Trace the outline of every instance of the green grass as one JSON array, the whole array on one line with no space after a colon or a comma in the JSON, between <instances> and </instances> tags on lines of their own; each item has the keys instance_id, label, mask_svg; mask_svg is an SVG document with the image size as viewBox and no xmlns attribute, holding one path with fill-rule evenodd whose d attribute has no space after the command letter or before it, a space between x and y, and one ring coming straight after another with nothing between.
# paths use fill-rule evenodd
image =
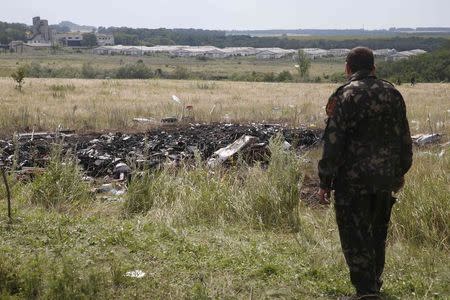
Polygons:
<instances>
[{"instance_id":1,"label":"green grass","mask_svg":"<svg viewBox=\"0 0 450 300\"><path fill-rule=\"evenodd\" d=\"M353 293L340 249L334 214L331 208L316 209L295 201L294 206L277 202L298 197L294 180L300 180L298 176L315 168L316 151L307 155L309 162L288 152L280 152L275 148L271 165L267 171L254 167L235 167L227 171L221 170L208 171L204 167L182 169L177 172L166 170L158 175L149 175L133 183L124 202L93 200L76 210L57 210L30 200L29 192L36 183L13 183L14 223L7 224L4 190L0 189L0 298L29 299L93 299L128 298L149 299L334 299L338 296ZM413 167L395 210L388 248L384 293L386 299L447 299L450 295L449 285L448 200L448 156L444 159L417 155ZM285 210L296 215L296 226L292 227L283 213L267 219L263 217L268 210L281 212ZM146 273L144 279L125 277L126 271L141 270ZM47 173L38 178L35 182L51 176ZM64 174L68 182L74 175ZM431 162L434 168L426 168Z\"/></svg>"}]
</instances>

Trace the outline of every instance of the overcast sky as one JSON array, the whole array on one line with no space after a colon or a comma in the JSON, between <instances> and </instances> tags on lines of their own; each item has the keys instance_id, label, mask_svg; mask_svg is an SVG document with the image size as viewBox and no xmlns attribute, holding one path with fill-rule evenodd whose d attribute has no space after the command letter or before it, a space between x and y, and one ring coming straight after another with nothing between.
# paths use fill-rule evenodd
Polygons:
<instances>
[{"instance_id":1,"label":"overcast sky","mask_svg":"<svg viewBox=\"0 0 450 300\"><path fill-rule=\"evenodd\" d=\"M161 27L172 28L235 29L293 29L304 28L337 29L357 28L376 29L394 27L450 26L450 0L380 0L376 1L352 0L234 0L77 0L70 1L59 0L0 0L0 21L31 24L31 17L36 16L47 19L51 25L67 19L81 25L106 26L119 26L157 28Z\"/></svg>"}]
</instances>

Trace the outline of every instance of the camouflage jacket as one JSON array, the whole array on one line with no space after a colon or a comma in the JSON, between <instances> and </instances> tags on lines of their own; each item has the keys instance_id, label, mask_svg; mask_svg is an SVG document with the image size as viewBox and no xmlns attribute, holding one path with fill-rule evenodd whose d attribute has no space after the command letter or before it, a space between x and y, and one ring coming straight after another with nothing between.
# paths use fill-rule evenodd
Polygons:
<instances>
[{"instance_id":1,"label":"camouflage jacket","mask_svg":"<svg viewBox=\"0 0 450 300\"><path fill-rule=\"evenodd\" d=\"M328 120L323 138L324 144L323 155L318 165L321 189L352 189L361 191L374 192L380 190L392 191L396 189L411 166L412 162L412 143L406 113L405 103L399 91L390 83L379 79L367 72L362 71L353 74L347 83L336 90L328 100L327 109Z\"/></svg>"}]
</instances>

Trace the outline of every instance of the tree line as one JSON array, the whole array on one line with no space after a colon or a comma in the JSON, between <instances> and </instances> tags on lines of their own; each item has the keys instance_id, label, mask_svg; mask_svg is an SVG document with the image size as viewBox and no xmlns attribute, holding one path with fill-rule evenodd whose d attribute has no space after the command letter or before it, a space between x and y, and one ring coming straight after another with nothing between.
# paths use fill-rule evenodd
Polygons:
<instances>
[{"instance_id":1,"label":"tree line","mask_svg":"<svg viewBox=\"0 0 450 300\"><path fill-rule=\"evenodd\" d=\"M415 49L423 49L427 51L433 51L440 48L446 43L447 39L440 37L420 37L416 36L406 37L386 37L345 39L341 40L321 38L311 39L293 39L286 37L254 37L247 35L227 35L225 31L190 29L155 29L119 27L101 27L97 30L101 33L109 33L114 35L116 44L129 45L142 45L146 46L163 45L179 45L200 46L209 45L219 47L253 47L257 48L276 47L287 49L314 48L330 49L335 48L351 48L362 45L374 49L394 48L399 51Z\"/></svg>"},{"instance_id":2,"label":"tree line","mask_svg":"<svg viewBox=\"0 0 450 300\"><path fill-rule=\"evenodd\" d=\"M8 44L12 41L16 40L20 40L25 41L26 39L26 33L28 29L28 26L24 24L16 23L11 23L1 22L0 20L0 44Z\"/></svg>"},{"instance_id":3,"label":"tree line","mask_svg":"<svg viewBox=\"0 0 450 300\"><path fill-rule=\"evenodd\" d=\"M397 84L400 83L411 82L411 80L419 82L450 82L450 41L444 47L436 51L396 62L383 62L377 65L377 72L380 77L385 78Z\"/></svg>"},{"instance_id":4,"label":"tree line","mask_svg":"<svg viewBox=\"0 0 450 300\"><path fill-rule=\"evenodd\" d=\"M448 40L441 37L420 37L416 36L406 37L379 37L375 38L333 39L320 38L308 39L294 39L287 37L255 37L248 35L227 35L225 31L215 30L189 29L167 29L163 28L155 29L120 27L99 27L97 32L113 34L115 39L115 44L130 45L143 45L147 46L162 45L179 45L200 46L209 45L219 47L253 47L257 48L272 47L277 47L287 49L314 48L330 49L335 48L351 48L362 45L374 49L393 48L399 51L415 49L423 49L427 51L433 51L443 46ZM30 31L30 27L24 24L0 22L0 44L7 44L14 40L26 41L26 32ZM68 28L55 25L50 26L57 31L66 30Z\"/></svg>"}]
</instances>

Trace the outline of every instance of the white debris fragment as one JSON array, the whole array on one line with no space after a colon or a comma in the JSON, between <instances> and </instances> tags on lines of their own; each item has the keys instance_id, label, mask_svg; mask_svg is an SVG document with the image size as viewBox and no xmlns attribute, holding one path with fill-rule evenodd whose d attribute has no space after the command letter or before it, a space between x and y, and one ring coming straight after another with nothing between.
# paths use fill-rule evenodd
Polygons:
<instances>
[{"instance_id":1,"label":"white debris fragment","mask_svg":"<svg viewBox=\"0 0 450 300\"><path fill-rule=\"evenodd\" d=\"M142 278L147 274L141 270L134 270L132 271L126 272L125 276L133 278L138 278L138 279Z\"/></svg>"},{"instance_id":2,"label":"white debris fragment","mask_svg":"<svg viewBox=\"0 0 450 300\"><path fill-rule=\"evenodd\" d=\"M240 138L231 144L227 146L216 151L208 161L207 163L209 167L217 167L235 154L242 150L245 147L253 143L257 140L257 138L252 136L245 135Z\"/></svg>"},{"instance_id":3,"label":"white debris fragment","mask_svg":"<svg viewBox=\"0 0 450 300\"><path fill-rule=\"evenodd\" d=\"M291 149L292 145L288 142L286 141L284 141L283 146L282 144L283 150L287 150Z\"/></svg>"},{"instance_id":4,"label":"white debris fragment","mask_svg":"<svg viewBox=\"0 0 450 300\"><path fill-rule=\"evenodd\" d=\"M180 104L183 102L175 95L172 95L172 100Z\"/></svg>"},{"instance_id":5,"label":"white debris fragment","mask_svg":"<svg viewBox=\"0 0 450 300\"><path fill-rule=\"evenodd\" d=\"M436 143L440 141L442 137L442 135L440 134L418 134L411 137L414 143L415 143L420 146L424 146L424 145Z\"/></svg>"},{"instance_id":6,"label":"white debris fragment","mask_svg":"<svg viewBox=\"0 0 450 300\"><path fill-rule=\"evenodd\" d=\"M137 123L156 123L156 120L153 118L147 118L140 117L136 118L133 118L133 121Z\"/></svg>"}]
</instances>

